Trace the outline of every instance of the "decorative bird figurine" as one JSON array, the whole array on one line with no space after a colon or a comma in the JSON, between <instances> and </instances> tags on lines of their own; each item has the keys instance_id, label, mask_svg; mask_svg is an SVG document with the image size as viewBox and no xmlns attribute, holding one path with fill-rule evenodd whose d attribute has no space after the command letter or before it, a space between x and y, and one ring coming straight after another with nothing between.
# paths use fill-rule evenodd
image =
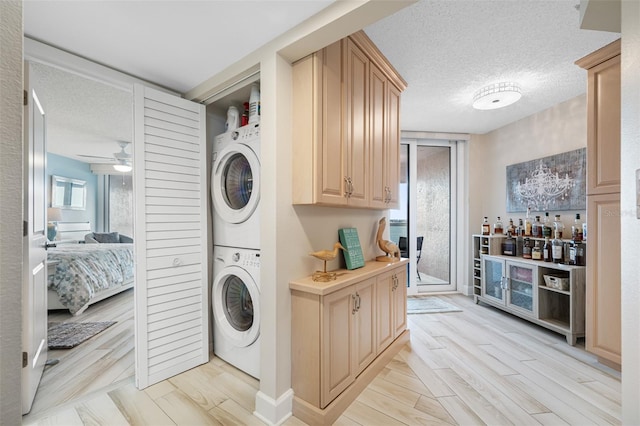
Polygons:
<instances>
[{"instance_id":1,"label":"decorative bird figurine","mask_svg":"<svg viewBox=\"0 0 640 426\"><path fill-rule=\"evenodd\" d=\"M324 261L323 271L316 271L313 276L313 281L328 281L336 279L336 273L334 272L327 273L326 268L326 262L336 258L340 249L346 251L348 251L338 242L336 242L333 247L333 250L322 250L310 253L310 255Z\"/></svg>"},{"instance_id":2,"label":"decorative bird figurine","mask_svg":"<svg viewBox=\"0 0 640 426\"><path fill-rule=\"evenodd\" d=\"M386 217L382 217L379 222L379 225L377 233L376 239L378 246L387 255L375 257L377 261L386 262L395 262L400 260L400 251L397 245L391 241L382 239L382 237L384 230L386 227Z\"/></svg>"}]
</instances>

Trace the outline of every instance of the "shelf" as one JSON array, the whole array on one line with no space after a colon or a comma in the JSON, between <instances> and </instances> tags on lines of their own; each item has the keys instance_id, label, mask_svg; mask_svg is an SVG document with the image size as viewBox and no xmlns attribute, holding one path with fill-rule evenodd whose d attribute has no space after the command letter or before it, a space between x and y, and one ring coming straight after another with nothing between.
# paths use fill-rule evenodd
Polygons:
<instances>
[{"instance_id":1,"label":"shelf","mask_svg":"<svg viewBox=\"0 0 640 426\"><path fill-rule=\"evenodd\" d=\"M570 327L569 323L564 321L552 318L540 318L540 321L547 323L564 331L569 331Z\"/></svg>"},{"instance_id":2,"label":"shelf","mask_svg":"<svg viewBox=\"0 0 640 426\"><path fill-rule=\"evenodd\" d=\"M548 291L549 291L562 294L569 296L571 295L570 291L566 291L545 286L546 285L538 285L538 288L541 289Z\"/></svg>"},{"instance_id":3,"label":"shelf","mask_svg":"<svg viewBox=\"0 0 640 426\"><path fill-rule=\"evenodd\" d=\"M516 294L521 296L529 298L533 298L533 295L529 293L523 292L524 291L511 290L512 295L513 294Z\"/></svg>"}]
</instances>

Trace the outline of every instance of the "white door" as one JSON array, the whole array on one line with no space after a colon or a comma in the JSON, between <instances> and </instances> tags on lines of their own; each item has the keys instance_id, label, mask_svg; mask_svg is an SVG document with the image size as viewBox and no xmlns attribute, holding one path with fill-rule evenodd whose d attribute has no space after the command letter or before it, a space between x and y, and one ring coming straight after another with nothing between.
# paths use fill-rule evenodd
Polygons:
<instances>
[{"instance_id":1,"label":"white door","mask_svg":"<svg viewBox=\"0 0 640 426\"><path fill-rule=\"evenodd\" d=\"M47 242L46 209L46 177L45 170L46 148L46 124L45 115L34 90L29 87L29 63L25 63L25 88L27 103L24 108L25 171L24 216L24 264L22 292L23 302L23 324L22 337L23 357L22 380L22 414L30 411L44 368L47 357L47 283L46 246Z\"/></svg>"},{"instance_id":2,"label":"white door","mask_svg":"<svg viewBox=\"0 0 640 426\"><path fill-rule=\"evenodd\" d=\"M207 242L207 193L205 111L204 106L136 84L134 88L134 181L135 217L134 230L136 273L135 301L136 385L141 389L206 362L209 358Z\"/></svg>"}]
</instances>

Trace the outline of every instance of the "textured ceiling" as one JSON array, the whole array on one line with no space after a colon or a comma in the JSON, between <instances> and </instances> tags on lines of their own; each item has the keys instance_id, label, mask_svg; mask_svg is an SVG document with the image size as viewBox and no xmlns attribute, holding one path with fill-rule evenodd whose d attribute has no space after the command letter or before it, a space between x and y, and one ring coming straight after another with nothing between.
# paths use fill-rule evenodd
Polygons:
<instances>
[{"instance_id":1,"label":"textured ceiling","mask_svg":"<svg viewBox=\"0 0 640 426\"><path fill-rule=\"evenodd\" d=\"M366 28L367 33L410 85L402 95L401 130L466 133L486 133L586 92L586 72L573 64L575 60L618 38L619 34L579 29L578 0L422 0ZM89 1L27 0L23 3L25 35L179 92L185 92L328 5L332 1L216 0L186 1ZM42 70L41 97L48 114L50 146L53 152L68 156L73 152L110 157L118 149L117 140L131 140L131 96L116 89L59 72ZM522 86L523 97L517 104L499 110L477 111L471 107L473 94L484 85L512 79ZM94 146L93 140L109 146Z\"/></svg>"},{"instance_id":2,"label":"textured ceiling","mask_svg":"<svg viewBox=\"0 0 640 426\"><path fill-rule=\"evenodd\" d=\"M586 89L586 72L574 64L575 60L619 38L619 34L579 29L578 0L487 0L465 1L423 0L366 28L365 31L409 84L408 89L402 94L401 130L473 133L485 133L582 94ZM514 81L520 84L523 98L514 105L502 109L487 111L474 110L471 106L474 93L482 87L499 81Z\"/></svg>"}]
</instances>

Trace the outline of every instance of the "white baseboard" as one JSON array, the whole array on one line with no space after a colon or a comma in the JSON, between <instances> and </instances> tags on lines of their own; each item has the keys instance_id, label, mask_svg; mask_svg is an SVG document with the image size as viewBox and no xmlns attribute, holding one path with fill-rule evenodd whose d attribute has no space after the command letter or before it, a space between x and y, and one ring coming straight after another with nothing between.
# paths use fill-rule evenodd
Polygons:
<instances>
[{"instance_id":1,"label":"white baseboard","mask_svg":"<svg viewBox=\"0 0 640 426\"><path fill-rule=\"evenodd\" d=\"M276 400L266 395L259 390L256 395L256 401L254 415L267 424L276 426L280 425L292 415L293 394L294 396L293 389L289 389Z\"/></svg>"}]
</instances>

